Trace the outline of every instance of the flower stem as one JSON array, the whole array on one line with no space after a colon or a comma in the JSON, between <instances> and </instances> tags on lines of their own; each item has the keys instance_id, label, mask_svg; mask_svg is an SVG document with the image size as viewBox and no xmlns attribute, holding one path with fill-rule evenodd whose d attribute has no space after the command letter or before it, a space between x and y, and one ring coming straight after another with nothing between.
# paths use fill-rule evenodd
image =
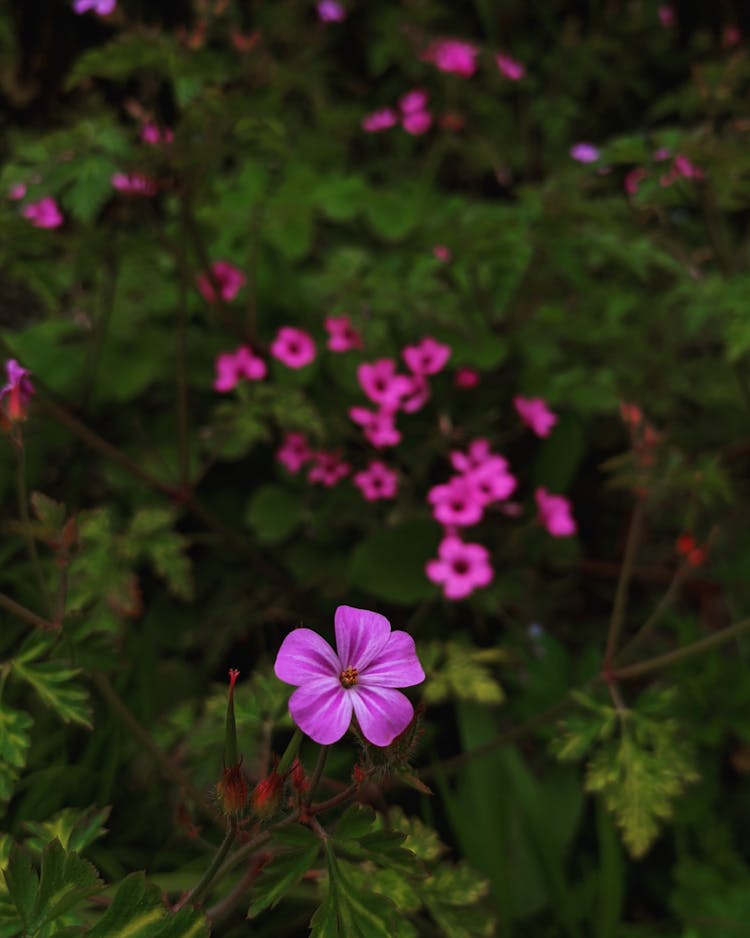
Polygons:
<instances>
[{"instance_id":1,"label":"flower stem","mask_svg":"<svg viewBox=\"0 0 750 938\"><path fill-rule=\"evenodd\" d=\"M17 493L19 514L29 556L45 606L48 612L52 612L52 604L44 577L40 560L32 530L28 509L28 496L26 474L25 448L22 434L19 432L15 440L15 446L17 453Z\"/></svg>"},{"instance_id":2,"label":"flower stem","mask_svg":"<svg viewBox=\"0 0 750 938\"><path fill-rule=\"evenodd\" d=\"M644 517L644 497L638 497L631 519L627 537L623 561L616 589L604 658L605 664L612 661L615 655L626 616L629 590L634 567L637 548L640 540Z\"/></svg>"},{"instance_id":3,"label":"flower stem","mask_svg":"<svg viewBox=\"0 0 750 938\"><path fill-rule=\"evenodd\" d=\"M176 904L173 911L177 911L189 903L195 905L199 904L204 895L208 892L219 871L222 864L228 853L235 838L237 830L236 821L232 818L227 827L226 834L215 855L210 865L194 888Z\"/></svg>"},{"instance_id":4,"label":"flower stem","mask_svg":"<svg viewBox=\"0 0 750 938\"><path fill-rule=\"evenodd\" d=\"M190 465L187 361L188 283L189 274L183 237L179 244L177 262L179 271L178 294L178 308L175 355L178 465L180 487L185 491L190 491Z\"/></svg>"},{"instance_id":5,"label":"flower stem","mask_svg":"<svg viewBox=\"0 0 750 938\"><path fill-rule=\"evenodd\" d=\"M315 792L321 779L324 769L328 753L330 747L326 745L321 745L319 751L318 756L309 787L304 803L307 808L310 805Z\"/></svg>"},{"instance_id":6,"label":"flower stem","mask_svg":"<svg viewBox=\"0 0 750 938\"><path fill-rule=\"evenodd\" d=\"M302 731L296 727L294 733L289 742L276 768L276 772L283 777L289 770L298 752L301 741L303 736Z\"/></svg>"},{"instance_id":7,"label":"flower stem","mask_svg":"<svg viewBox=\"0 0 750 938\"><path fill-rule=\"evenodd\" d=\"M53 632L58 630L59 626L41 617L4 594L0 593L0 606L13 615L22 620L44 631Z\"/></svg>"}]
</instances>

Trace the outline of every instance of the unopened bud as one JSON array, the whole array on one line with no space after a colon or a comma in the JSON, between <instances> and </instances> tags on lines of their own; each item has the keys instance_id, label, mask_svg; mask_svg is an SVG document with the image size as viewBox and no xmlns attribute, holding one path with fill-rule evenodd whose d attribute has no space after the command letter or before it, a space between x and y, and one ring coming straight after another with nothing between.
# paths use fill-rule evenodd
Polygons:
<instances>
[{"instance_id":1,"label":"unopened bud","mask_svg":"<svg viewBox=\"0 0 750 938\"><path fill-rule=\"evenodd\" d=\"M258 782L250 797L250 804L252 812L258 817L265 818L272 816L278 808L283 782L283 778L274 769L267 777Z\"/></svg>"},{"instance_id":2,"label":"unopened bud","mask_svg":"<svg viewBox=\"0 0 750 938\"><path fill-rule=\"evenodd\" d=\"M224 813L228 815L237 815L244 809L248 799L248 789L239 763L224 769L221 779L216 786L216 791Z\"/></svg>"},{"instance_id":3,"label":"unopened bud","mask_svg":"<svg viewBox=\"0 0 750 938\"><path fill-rule=\"evenodd\" d=\"M295 759L291 769L290 776L292 786L300 793L305 793L309 788L309 782L305 773L304 768L298 759Z\"/></svg>"}]
</instances>

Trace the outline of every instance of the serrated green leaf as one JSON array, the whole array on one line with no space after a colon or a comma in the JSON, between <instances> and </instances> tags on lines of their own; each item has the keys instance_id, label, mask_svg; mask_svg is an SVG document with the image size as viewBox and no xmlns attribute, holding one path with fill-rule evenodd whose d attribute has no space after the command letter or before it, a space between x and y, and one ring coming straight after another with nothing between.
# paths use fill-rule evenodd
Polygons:
<instances>
[{"instance_id":1,"label":"serrated green leaf","mask_svg":"<svg viewBox=\"0 0 750 938\"><path fill-rule=\"evenodd\" d=\"M419 818L409 817L399 808L392 808L390 814L390 818L393 829L405 835L403 846L412 852L419 859L425 861L434 861L443 855L447 849L441 841L437 832L422 822Z\"/></svg>"},{"instance_id":2,"label":"serrated green leaf","mask_svg":"<svg viewBox=\"0 0 750 938\"><path fill-rule=\"evenodd\" d=\"M347 809L336 824L334 838L338 841L359 840L367 834L371 832L375 821L375 814L372 808L352 803Z\"/></svg>"},{"instance_id":3,"label":"serrated green leaf","mask_svg":"<svg viewBox=\"0 0 750 938\"><path fill-rule=\"evenodd\" d=\"M50 640L42 636L31 636L11 662L12 671L17 677L31 685L44 703L55 711L64 722L74 722L91 729L90 714L87 692L74 681L80 673L80 669L72 667L61 661L46 661L38 660L50 649Z\"/></svg>"},{"instance_id":4,"label":"serrated green leaf","mask_svg":"<svg viewBox=\"0 0 750 938\"><path fill-rule=\"evenodd\" d=\"M36 517L45 527L55 531L59 530L65 521L66 512L63 504L52 499L40 492L34 490L30 497L33 512Z\"/></svg>"},{"instance_id":5,"label":"serrated green leaf","mask_svg":"<svg viewBox=\"0 0 750 938\"><path fill-rule=\"evenodd\" d=\"M315 912L312 922L312 935L319 938L338 935L347 938L390 938L395 932L396 910L387 899L371 892L363 891L358 883L357 870L352 864L335 856L331 845L326 842L329 878L329 893L321 908Z\"/></svg>"},{"instance_id":6,"label":"serrated green leaf","mask_svg":"<svg viewBox=\"0 0 750 938\"><path fill-rule=\"evenodd\" d=\"M27 753L30 743L28 731L34 721L26 712L13 710L0 700L0 802L7 801L12 797L14 786L19 774L19 770L25 766Z\"/></svg>"},{"instance_id":7,"label":"serrated green leaf","mask_svg":"<svg viewBox=\"0 0 750 938\"><path fill-rule=\"evenodd\" d=\"M314 843L302 851L277 855L264 869L258 880L256 888L258 895L251 904L247 914L247 918L253 918L265 910L276 906L286 893L295 886L315 861L319 851L319 843Z\"/></svg>"},{"instance_id":8,"label":"serrated green leaf","mask_svg":"<svg viewBox=\"0 0 750 938\"><path fill-rule=\"evenodd\" d=\"M92 843L106 833L105 823L111 811L109 807L98 809L93 807L85 811L74 808L66 808L44 822L28 821L24 825L31 835L26 841L26 846L33 851L40 851L53 839L58 839L64 849L81 853Z\"/></svg>"},{"instance_id":9,"label":"serrated green leaf","mask_svg":"<svg viewBox=\"0 0 750 938\"><path fill-rule=\"evenodd\" d=\"M429 679L425 686L424 694L426 702L435 703L450 699L473 701L484 704L500 704L505 700L505 696L502 686L486 665L505 658L501 650L492 649L493 656L489 661L485 650L472 649L467 643L448 642L442 648L437 661L429 671Z\"/></svg>"}]
</instances>

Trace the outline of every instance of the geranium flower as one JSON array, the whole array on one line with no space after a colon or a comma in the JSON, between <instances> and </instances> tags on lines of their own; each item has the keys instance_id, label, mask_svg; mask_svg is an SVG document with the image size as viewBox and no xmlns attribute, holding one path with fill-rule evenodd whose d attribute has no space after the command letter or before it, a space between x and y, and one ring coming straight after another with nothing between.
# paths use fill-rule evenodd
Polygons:
<instances>
[{"instance_id":1,"label":"geranium flower","mask_svg":"<svg viewBox=\"0 0 750 938\"><path fill-rule=\"evenodd\" d=\"M305 463L311 459L313 454L308 444L306 436L302 433L296 432L289 432L284 438L282 445L276 453L276 458L290 473L297 473Z\"/></svg>"},{"instance_id":2,"label":"geranium flower","mask_svg":"<svg viewBox=\"0 0 750 938\"><path fill-rule=\"evenodd\" d=\"M572 158L577 161L583 163L592 163L598 160L600 155L598 148L592 144L585 142L580 142L571 147L569 153Z\"/></svg>"},{"instance_id":3,"label":"geranium flower","mask_svg":"<svg viewBox=\"0 0 750 938\"><path fill-rule=\"evenodd\" d=\"M462 77L471 77L476 71L476 60L478 53L478 48L469 42L453 39L443 39L433 41L422 56L423 60L430 62L442 71L458 75Z\"/></svg>"},{"instance_id":4,"label":"geranium flower","mask_svg":"<svg viewBox=\"0 0 750 938\"><path fill-rule=\"evenodd\" d=\"M624 188L628 195L636 195L641 182L649 176L648 171L642 167L635 167L626 174L624 181Z\"/></svg>"},{"instance_id":5,"label":"geranium flower","mask_svg":"<svg viewBox=\"0 0 750 938\"><path fill-rule=\"evenodd\" d=\"M35 226L40 228L51 229L56 228L63 224L64 218L54 198L50 197L45 197L36 202L27 204L22 211L23 216Z\"/></svg>"},{"instance_id":6,"label":"geranium flower","mask_svg":"<svg viewBox=\"0 0 750 938\"><path fill-rule=\"evenodd\" d=\"M360 386L365 394L370 400L384 408L394 411L399 407L402 398L411 392L412 384L408 377L396 373L396 362L392 359L381 359L371 363L362 363L357 370L357 376Z\"/></svg>"},{"instance_id":7,"label":"geranium flower","mask_svg":"<svg viewBox=\"0 0 750 938\"><path fill-rule=\"evenodd\" d=\"M535 497L539 514L539 520L549 533L555 537L565 537L574 535L578 529L572 514L572 507L570 501L563 496L549 494L546 488L540 487L535 491Z\"/></svg>"},{"instance_id":8,"label":"geranium flower","mask_svg":"<svg viewBox=\"0 0 750 938\"><path fill-rule=\"evenodd\" d=\"M398 485L398 476L395 470L388 467L385 463L378 461L372 461L366 469L361 471L353 476L353 482L360 490L364 498L371 501L392 498L396 496Z\"/></svg>"},{"instance_id":9,"label":"geranium flower","mask_svg":"<svg viewBox=\"0 0 750 938\"><path fill-rule=\"evenodd\" d=\"M436 520L445 525L458 526L466 526L478 523L482 518L484 511L484 502L478 495L476 489L462 476L454 476L447 483L435 486L428 492L427 500L433 507L433 515Z\"/></svg>"},{"instance_id":10,"label":"geranium flower","mask_svg":"<svg viewBox=\"0 0 750 938\"><path fill-rule=\"evenodd\" d=\"M0 420L7 420L12 424L26 419L28 404L35 391L31 378L31 372L23 367L14 359L10 359L5 362L7 382L0 390Z\"/></svg>"},{"instance_id":11,"label":"geranium flower","mask_svg":"<svg viewBox=\"0 0 750 938\"><path fill-rule=\"evenodd\" d=\"M267 375L267 366L264 360L255 354L249 346L241 346L235 352L223 353L216 358L216 375L213 386L216 391L223 393L233 390L242 378L253 381L261 380Z\"/></svg>"},{"instance_id":12,"label":"geranium flower","mask_svg":"<svg viewBox=\"0 0 750 938\"><path fill-rule=\"evenodd\" d=\"M450 346L443 344L429 336L424 338L417 345L405 347L401 353L407 366L414 374L423 375L432 375L441 371L450 357L452 350Z\"/></svg>"},{"instance_id":13,"label":"geranium flower","mask_svg":"<svg viewBox=\"0 0 750 938\"><path fill-rule=\"evenodd\" d=\"M337 22L342 22L346 16L346 12L342 5L334 0L321 0L317 4L316 8L319 20L326 23Z\"/></svg>"},{"instance_id":14,"label":"geranium flower","mask_svg":"<svg viewBox=\"0 0 750 938\"><path fill-rule=\"evenodd\" d=\"M210 268L212 276L205 272L199 275L196 279L198 290L207 302L216 302L216 295L214 284L218 287L219 296L223 302L231 302L245 284L246 280L244 273L228 261L219 260L212 263Z\"/></svg>"},{"instance_id":15,"label":"geranium flower","mask_svg":"<svg viewBox=\"0 0 750 938\"><path fill-rule=\"evenodd\" d=\"M73 11L77 14L82 14L86 12L91 11L102 17L110 15L115 9L117 4L117 0L74 0L73 5Z\"/></svg>"},{"instance_id":16,"label":"geranium flower","mask_svg":"<svg viewBox=\"0 0 750 938\"><path fill-rule=\"evenodd\" d=\"M350 408L349 415L352 420L363 428L365 436L372 445L379 449L396 445L401 441L402 435L395 425L395 419L393 411L382 409L376 412L371 411L366 408L356 406Z\"/></svg>"},{"instance_id":17,"label":"geranium flower","mask_svg":"<svg viewBox=\"0 0 750 938\"><path fill-rule=\"evenodd\" d=\"M152 122L147 122L142 127L140 133L140 137L142 141L150 145L168 144L173 142L174 138L174 132L168 127L161 128L156 124Z\"/></svg>"},{"instance_id":18,"label":"geranium flower","mask_svg":"<svg viewBox=\"0 0 750 938\"><path fill-rule=\"evenodd\" d=\"M415 374L410 377L411 389L409 393L403 397L399 409L406 413L413 413L419 411L429 399L430 395L430 388L427 380L423 375Z\"/></svg>"},{"instance_id":19,"label":"geranium flower","mask_svg":"<svg viewBox=\"0 0 750 938\"><path fill-rule=\"evenodd\" d=\"M492 452L489 441L483 437L471 441L466 452L456 450L451 452L450 457L453 468L462 473L470 472L480 467L490 460L501 460L505 469L508 465L507 460Z\"/></svg>"},{"instance_id":20,"label":"geranium flower","mask_svg":"<svg viewBox=\"0 0 750 938\"><path fill-rule=\"evenodd\" d=\"M496 63L499 70L505 77L513 81L518 81L525 75L525 67L522 63L508 55L499 52L496 56Z\"/></svg>"},{"instance_id":21,"label":"geranium flower","mask_svg":"<svg viewBox=\"0 0 750 938\"><path fill-rule=\"evenodd\" d=\"M461 389L470 389L476 387L480 382L480 377L479 372L474 369L463 367L457 370L454 377L455 386Z\"/></svg>"},{"instance_id":22,"label":"geranium flower","mask_svg":"<svg viewBox=\"0 0 750 938\"><path fill-rule=\"evenodd\" d=\"M24 198L27 191L26 183L19 182L11 185L8 190L8 198L14 201L20 200Z\"/></svg>"},{"instance_id":23,"label":"geranium flower","mask_svg":"<svg viewBox=\"0 0 750 938\"><path fill-rule=\"evenodd\" d=\"M455 600L463 599L480 587L486 586L493 580L494 572L490 563L488 551L481 544L463 542L457 535L447 535L440 544L438 550L438 558L428 561L425 568L427 576L431 581L442 586L444 597Z\"/></svg>"},{"instance_id":24,"label":"geranium flower","mask_svg":"<svg viewBox=\"0 0 750 938\"><path fill-rule=\"evenodd\" d=\"M361 336L351 323L349 317L345 315L331 316L326 317L324 324L329 336L327 346L329 350L339 353L345 352L357 348L362 348L363 344Z\"/></svg>"},{"instance_id":25,"label":"geranium flower","mask_svg":"<svg viewBox=\"0 0 750 938\"><path fill-rule=\"evenodd\" d=\"M412 135L422 135L428 131L432 123L432 115L427 111L415 111L403 115L402 120L402 126L405 131Z\"/></svg>"},{"instance_id":26,"label":"geranium flower","mask_svg":"<svg viewBox=\"0 0 750 938\"><path fill-rule=\"evenodd\" d=\"M440 244L433 246L432 252L435 257L443 263L449 263L452 259L452 252L447 246Z\"/></svg>"},{"instance_id":27,"label":"geranium flower","mask_svg":"<svg viewBox=\"0 0 750 938\"><path fill-rule=\"evenodd\" d=\"M517 395L513 400L514 405L522 420L538 437L547 437L550 433L552 428L557 422L557 417L549 408L544 400L540 398L525 398Z\"/></svg>"},{"instance_id":28,"label":"geranium flower","mask_svg":"<svg viewBox=\"0 0 750 938\"><path fill-rule=\"evenodd\" d=\"M403 95L399 101L399 106L403 114L408 114L425 110L429 100L428 94L423 89L415 89Z\"/></svg>"},{"instance_id":29,"label":"geranium flower","mask_svg":"<svg viewBox=\"0 0 750 938\"><path fill-rule=\"evenodd\" d=\"M421 684L425 678L412 637L403 631L392 631L389 621L379 613L340 605L335 614L336 651L318 634L307 628L296 629L285 638L278 652L274 667L275 674L282 681L297 687L289 701L289 710L293 720L308 736L321 745L329 745L341 739L355 716L365 738L375 746L388 746L408 725L413 717L413 706L406 696L396 689Z\"/></svg>"},{"instance_id":30,"label":"geranium flower","mask_svg":"<svg viewBox=\"0 0 750 938\"><path fill-rule=\"evenodd\" d=\"M351 470L351 466L340 458L339 454L320 451L311 455L312 463L307 477L310 482L319 484L331 488L348 475Z\"/></svg>"},{"instance_id":31,"label":"geranium flower","mask_svg":"<svg viewBox=\"0 0 750 938\"><path fill-rule=\"evenodd\" d=\"M155 180L138 173L134 173L128 174L119 172L112 175L111 180L112 187L119 191L128 195L138 195L148 197L155 195L158 190L158 186Z\"/></svg>"},{"instance_id":32,"label":"geranium flower","mask_svg":"<svg viewBox=\"0 0 750 938\"><path fill-rule=\"evenodd\" d=\"M515 478L507 469L507 461L501 457L492 457L476 468L467 473L464 477L474 490L477 499L486 505L496 501L500 501L508 498L516 488L517 482Z\"/></svg>"},{"instance_id":33,"label":"geranium flower","mask_svg":"<svg viewBox=\"0 0 750 938\"><path fill-rule=\"evenodd\" d=\"M396 111L390 108L385 108L372 113L364 117L361 123L362 128L365 132L372 133L380 132L389 129L398 123L398 115Z\"/></svg>"},{"instance_id":34,"label":"geranium flower","mask_svg":"<svg viewBox=\"0 0 750 938\"><path fill-rule=\"evenodd\" d=\"M270 349L271 354L284 365L293 369L300 369L311 363L316 357L316 348L313 338L305 331L292 327L284 326L279 329Z\"/></svg>"}]
</instances>

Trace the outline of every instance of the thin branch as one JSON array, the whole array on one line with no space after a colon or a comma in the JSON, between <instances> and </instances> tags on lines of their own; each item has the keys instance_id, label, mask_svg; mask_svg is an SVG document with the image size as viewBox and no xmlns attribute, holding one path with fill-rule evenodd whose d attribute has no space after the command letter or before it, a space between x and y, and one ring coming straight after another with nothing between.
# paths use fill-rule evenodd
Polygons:
<instances>
[{"instance_id":1,"label":"thin branch","mask_svg":"<svg viewBox=\"0 0 750 938\"><path fill-rule=\"evenodd\" d=\"M44 631L51 632L55 632L59 631L59 626L41 617L4 594L0 593L0 606L13 615L22 620Z\"/></svg>"},{"instance_id":2,"label":"thin branch","mask_svg":"<svg viewBox=\"0 0 750 938\"><path fill-rule=\"evenodd\" d=\"M304 801L305 807L309 807L315 792L322 776L328 754L329 746L321 745L307 794Z\"/></svg>"},{"instance_id":3,"label":"thin branch","mask_svg":"<svg viewBox=\"0 0 750 938\"><path fill-rule=\"evenodd\" d=\"M610 622L604 659L605 663L611 662L614 658L626 617L629 589L635 562L636 552L640 541L644 517L644 501L643 497L638 497L632 516L627 538L621 570L617 585Z\"/></svg>"},{"instance_id":4,"label":"thin branch","mask_svg":"<svg viewBox=\"0 0 750 938\"><path fill-rule=\"evenodd\" d=\"M202 898L208 891L216 878L222 864L228 853L235 838L237 830L237 822L233 819L228 823L226 834L209 866L195 887L182 898L174 907L173 911L177 911L189 903L195 905L199 904Z\"/></svg>"}]
</instances>

